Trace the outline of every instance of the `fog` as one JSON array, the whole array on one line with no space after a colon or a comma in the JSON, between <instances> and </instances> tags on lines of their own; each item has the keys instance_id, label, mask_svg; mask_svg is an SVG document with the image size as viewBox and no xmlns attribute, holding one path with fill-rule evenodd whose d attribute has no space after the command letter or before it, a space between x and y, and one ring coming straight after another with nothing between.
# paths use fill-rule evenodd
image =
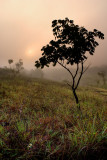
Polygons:
<instances>
[{"instance_id":1,"label":"fog","mask_svg":"<svg viewBox=\"0 0 107 160\"><path fill-rule=\"evenodd\" d=\"M95 28L103 32L105 36L105 39L99 41L99 45L96 49L94 56L89 56L87 64L91 64L92 66L96 66L107 65L107 52L106 54L107 46L107 24L106 20L107 12L107 0L50 0L0 0L0 67L8 66L8 59L13 59L15 64L21 57L24 64L24 68L29 69L34 69L35 62L41 55L41 48L45 45L52 39L54 38L52 32L51 24L52 20L57 19L65 19L65 17L74 20L74 23L85 27L90 30L92 30Z\"/></svg>"}]
</instances>

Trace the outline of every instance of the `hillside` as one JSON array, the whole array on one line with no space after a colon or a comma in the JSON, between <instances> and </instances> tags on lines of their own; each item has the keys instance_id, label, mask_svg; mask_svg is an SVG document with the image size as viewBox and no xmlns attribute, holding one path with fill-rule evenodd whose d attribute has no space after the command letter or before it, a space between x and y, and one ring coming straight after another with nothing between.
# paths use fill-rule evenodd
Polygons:
<instances>
[{"instance_id":1,"label":"hillside","mask_svg":"<svg viewBox=\"0 0 107 160\"><path fill-rule=\"evenodd\" d=\"M76 159L80 160L87 159L92 159L96 160L100 159L105 160L106 156L107 148L107 89L96 87L90 87L88 86L84 87L80 87L77 92L80 100L83 117L79 114L76 106L72 92L69 87L65 84L51 81L36 79L23 78L19 78L11 79L4 79L0 80L0 114L1 112L0 121L0 158L4 160L4 159L15 160L21 160L28 159L26 160L49 159L62 159L60 160Z\"/></svg>"},{"instance_id":2,"label":"hillside","mask_svg":"<svg viewBox=\"0 0 107 160\"><path fill-rule=\"evenodd\" d=\"M90 66L88 70L83 74L80 84L83 85L98 85L98 81L101 86L103 84L102 79L98 74L98 72L105 72L106 81L107 83L107 66L105 65L106 66L92 67ZM52 69L48 68L44 69L44 78L52 80L61 82L65 80L69 81L73 80L72 79L68 71L62 68L57 68L57 67L55 68L50 68ZM74 73L75 73L75 69L74 68L70 68L70 70ZM86 67L85 65L84 70Z\"/></svg>"}]
</instances>

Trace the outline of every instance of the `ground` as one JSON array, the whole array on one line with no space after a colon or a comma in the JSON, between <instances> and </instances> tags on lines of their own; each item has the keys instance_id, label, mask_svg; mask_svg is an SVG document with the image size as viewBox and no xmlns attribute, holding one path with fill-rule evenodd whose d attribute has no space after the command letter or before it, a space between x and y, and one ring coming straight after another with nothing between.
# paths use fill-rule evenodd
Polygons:
<instances>
[{"instance_id":1,"label":"ground","mask_svg":"<svg viewBox=\"0 0 107 160\"><path fill-rule=\"evenodd\" d=\"M0 79L0 114L1 112L0 121L0 159L19 160L30 159L34 160L41 159L59 159L63 160L74 159L84 160L93 159L102 160L106 159L107 145L107 91L106 87L86 86L85 87L81 86L77 91L78 96L80 100L81 109L83 114L82 117L78 110L71 89L66 84L45 80L25 78L20 77L12 78L5 79Z\"/></svg>"}]
</instances>

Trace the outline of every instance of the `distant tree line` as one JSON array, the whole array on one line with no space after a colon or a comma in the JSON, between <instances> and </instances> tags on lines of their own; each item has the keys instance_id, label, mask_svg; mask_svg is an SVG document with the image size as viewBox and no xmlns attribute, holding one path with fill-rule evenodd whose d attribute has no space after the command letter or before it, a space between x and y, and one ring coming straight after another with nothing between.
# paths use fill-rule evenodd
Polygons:
<instances>
[{"instance_id":1,"label":"distant tree line","mask_svg":"<svg viewBox=\"0 0 107 160\"><path fill-rule=\"evenodd\" d=\"M34 78L43 78L44 76L44 74L42 70L40 69L31 69L30 71L26 71L24 68L23 64L23 60L21 59L20 58L18 62L16 62L13 66L11 65L15 62L14 61L13 59L9 59L8 61L9 67L6 66L2 68L0 68L0 77L8 77L9 78L10 77L11 78L19 76L24 76Z\"/></svg>"}]
</instances>

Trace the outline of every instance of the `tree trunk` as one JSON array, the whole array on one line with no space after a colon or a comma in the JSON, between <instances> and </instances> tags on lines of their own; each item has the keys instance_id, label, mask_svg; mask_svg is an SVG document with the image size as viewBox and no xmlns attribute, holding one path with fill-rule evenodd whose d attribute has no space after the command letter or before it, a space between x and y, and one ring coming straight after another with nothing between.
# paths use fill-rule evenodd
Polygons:
<instances>
[{"instance_id":1,"label":"tree trunk","mask_svg":"<svg viewBox=\"0 0 107 160\"><path fill-rule=\"evenodd\" d=\"M76 101L77 107L80 113L81 117L82 119L83 117L82 110L81 110L79 101L78 97L76 93L76 89L72 88L74 96Z\"/></svg>"},{"instance_id":2,"label":"tree trunk","mask_svg":"<svg viewBox=\"0 0 107 160\"><path fill-rule=\"evenodd\" d=\"M80 107L80 105L78 97L76 93L75 89L73 89L73 92L76 102L77 105L79 110L81 110Z\"/></svg>"}]
</instances>

